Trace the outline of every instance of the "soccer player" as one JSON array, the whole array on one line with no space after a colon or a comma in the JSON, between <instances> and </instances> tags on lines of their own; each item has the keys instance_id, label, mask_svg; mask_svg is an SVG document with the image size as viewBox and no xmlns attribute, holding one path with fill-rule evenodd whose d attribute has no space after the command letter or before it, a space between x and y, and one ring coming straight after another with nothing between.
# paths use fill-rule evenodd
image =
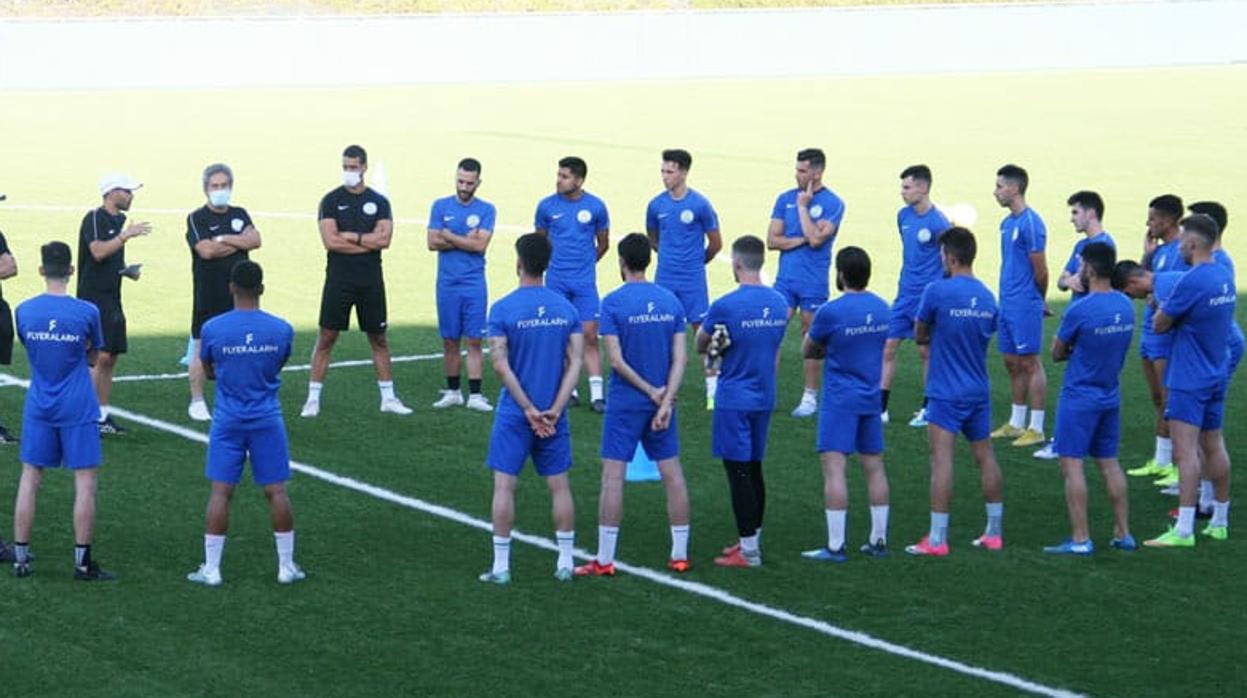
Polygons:
<instances>
[{"instance_id":1,"label":"soccer player","mask_svg":"<svg viewBox=\"0 0 1247 698\"><path fill-rule=\"evenodd\" d=\"M887 340L885 344L881 374L882 420L887 424L890 394L896 368L896 357L900 343L906 339L913 339L915 317L918 303L927 284L942 277L943 270L940 262L938 240L940 235L951 226L949 220L930 200L932 173L928 166L920 164L908 167L901 172L901 198L906 205L897 212L897 226L902 245L902 264L896 297L892 305ZM918 351L921 362L921 378L925 384L929 357L926 345L919 345ZM923 406L913 416L908 425L917 428L926 426L924 398Z\"/></svg>"},{"instance_id":2,"label":"soccer player","mask_svg":"<svg viewBox=\"0 0 1247 698\"><path fill-rule=\"evenodd\" d=\"M882 457L884 444L881 414L880 376L884 348L889 333L891 312L887 303L866 289L871 275L871 260L864 250L849 245L836 253L837 287L844 295L819 307L803 343L803 356L824 360L823 400L820 405L817 445L822 464L828 541L826 546L802 553L806 558L835 562L848 561L845 548L848 496L845 473L848 455L857 452L867 479L872 524L870 535L859 551L875 557L887 556L887 524L889 509L889 489Z\"/></svg>"},{"instance_id":3,"label":"soccer player","mask_svg":"<svg viewBox=\"0 0 1247 698\"><path fill-rule=\"evenodd\" d=\"M294 520L285 483L290 477L288 441L278 394L281 385L280 372L290 355L295 335L291 324L260 309L260 297L264 291L262 268L254 262L244 259L231 268L229 288L233 298L233 309L206 322L202 329L200 357L207 378L217 381L213 419L204 474L212 482L204 536L205 563L186 577L191 582L212 586L221 585L220 563L228 530L230 501L249 457L255 483L263 488L269 507L278 559L277 581L285 585L304 579L306 575L294 561Z\"/></svg>"},{"instance_id":4,"label":"soccer player","mask_svg":"<svg viewBox=\"0 0 1247 698\"><path fill-rule=\"evenodd\" d=\"M573 580L574 506L567 472L572 464L571 440L566 407L579 376L583 350L580 311L561 295L543 286L543 277L552 257L552 245L545 236L530 232L516 240L518 288L491 306L488 326L493 367L503 386L490 438L487 464L494 472L492 511L494 556L492 569L478 577L483 582L501 584L510 583L510 551L516 482L526 460L532 459L536 472L545 479L551 494L558 552L554 576L561 581Z\"/></svg>"},{"instance_id":5,"label":"soccer player","mask_svg":"<svg viewBox=\"0 0 1247 698\"><path fill-rule=\"evenodd\" d=\"M785 297L788 319L799 309L803 335L808 332L815 310L828 300L831 250L845 212L845 205L840 197L822 184L827 159L821 149L809 148L797 152L795 170L796 187L779 195L773 207L767 235L767 248L780 251L779 269L773 288ZM804 390L800 403L792 412L793 417L811 417L817 412L817 387L819 383L820 361L807 358L804 362Z\"/></svg>"},{"instance_id":6,"label":"soccer player","mask_svg":"<svg viewBox=\"0 0 1247 698\"><path fill-rule=\"evenodd\" d=\"M972 546L993 551L1003 548L1003 476L996 459L990 436L991 424L990 386L986 362L987 348L998 321L997 303L988 288L973 275L972 267L977 251L976 239L969 230L953 226L940 237L941 258L948 277L929 284L919 305L914 341L930 345L930 366L926 388L931 477L930 494L931 509L929 534L905 550L912 555L946 556L950 553L947 536L953 481L953 463L956 433L965 435L980 471L980 483L986 503L987 526L983 534L972 541Z\"/></svg>"},{"instance_id":7,"label":"soccer player","mask_svg":"<svg viewBox=\"0 0 1247 698\"><path fill-rule=\"evenodd\" d=\"M382 266L382 251L390 247L393 231L393 220L388 199L365 184L367 152L359 145L350 145L344 150L342 158L343 185L329 192L321 201L319 211L320 236L327 253L326 275L322 293L319 321L320 330L312 359L307 399L301 411L301 417L310 418L319 416L321 395L333 348L341 331L349 329L351 309L355 309L358 324L368 337L381 398L380 411L406 416L412 412L396 395L392 377L391 354L386 335L387 323L387 302Z\"/></svg>"},{"instance_id":8,"label":"soccer player","mask_svg":"<svg viewBox=\"0 0 1247 698\"><path fill-rule=\"evenodd\" d=\"M464 158L458 163L455 180L456 194L436 200L432 205L428 226L428 248L439 253L436 290L439 330L443 340L443 358L446 375L446 388L432 407L442 409L465 404L461 390L461 338L467 337L467 367L469 388L468 409L489 413L493 408L481 392L483 373L482 340L485 334L488 298L485 271L485 253L492 239L496 215L494 205L475 196L481 182L481 163L473 158Z\"/></svg>"},{"instance_id":9,"label":"soccer player","mask_svg":"<svg viewBox=\"0 0 1247 698\"><path fill-rule=\"evenodd\" d=\"M661 176L665 191L649 201L646 214L646 228L651 244L658 254L657 284L674 293L681 302L684 313L696 334L708 309L709 299L705 268L721 250L722 242L717 214L707 197L687 186L687 179L692 160L691 154L681 148L662 151ZM717 379L712 369L706 368L705 379L707 409L713 409Z\"/></svg>"},{"instance_id":10,"label":"soccer player","mask_svg":"<svg viewBox=\"0 0 1247 698\"><path fill-rule=\"evenodd\" d=\"M1115 251L1115 242L1109 233L1103 229L1104 202L1097 192L1083 190L1074 193L1066 200L1071 209L1071 221L1076 231L1085 235L1075 243L1070 257L1057 280L1057 289L1071 292L1071 301L1079 299L1086 295L1087 291L1083 286L1080 272L1082 264L1082 251L1089 244L1103 242ZM1057 459L1058 455L1054 448L1055 432L1054 438L1033 454L1036 459L1047 460Z\"/></svg>"},{"instance_id":11,"label":"soccer player","mask_svg":"<svg viewBox=\"0 0 1247 698\"><path fill-rule=\"evenodd\" d=\"M596 282L596 264L606 253L609 247L609 216L605 203L599 198L583 189L588 165L579 157L571 156L559 159L556 180L556 193L541 200L536 208L534 226L535 232L550 239L553 249L546 281L547 288L563 296L577 309L584 336L584 362L588 375L591 409L598 414L605 411L604 389L598 339L600 305ZM577 394L573 393L573 405L578 402Z\"/></svg>"},{"instance_id":12,"label":"soccer player","mask_svg":"<svg viewBox=\"0 0 1247 698\"><path fill-rule=\"evenodd\" d=\"M11 363L14 340L14 330L12 313L9 305L0 293L0 365L7 365ZM0 280L6 280L15 277L18 271L15 259L2 232L0 232ZM0 445L17 444L18 440L0 423ZM6 546L0 538L0 555L4 554ZM5 197L0 194L0 201Z\"/></svg>"},{"instance_id":13,"label":"soccer player","mask_svg":"<svg viewBox=\"0 0 1247 698\"><path fill-rule=\"evenodd\" d=\"M125 315L121 304L121 282L123 276L136 281L139 277L139 265L126 266L125 247L130 240L150 233L152 227L145 221L126 226L125 212L131 207L135 190L141 188L142 184L123 174L113 173L102 178L99 183L102 205L86 214L80 227L78 255L81 265L78 270L76 296L94 305L99 311L103 335L103 345L95 347L99 353L92 369L92 378L99 405L98 426L101 433L121 435L126 430L114 422L108 412L114 372L118 360L128 347Z\"/></svg>"},{"instance_id":14,"label":"soccer player","mask_svg":"<svg viewBox=\"0 0 1247 698\"><path fill-rule=\"evenodd\" d=\"M1163 486L1177 485L1178 479L1177 469L1173 464L1173 446L1165 413L1167 400L1165 378L1172 338L1159 336L1154 330L1153 318L1156 304L1145 305L1139 347L1144 377L1148 385L1156 416L1155 430L1156 442L1154 457L1142 466L1127 471L1128 475L1139 477L1156 477ZM1180 252L1179 221L1183 214L1182 200L1175 195L1167 194L1153 198L1149 203L1146 222L1147 227L1142 264L1145 268L1157 273L1183 271L1188 268Z\"/></svg>"},{"instance_id":15,"label":"soccer player","mask_svg":"<svg viewBox=\"0 0 1247 698\"><path fill-rule=\"evenodd\" d=\"M1028 174L1023 168L1009 164L998 169L994 194L999 205L1009 210L1009 214L1000 222L1001 246L999 346L1010 379L1012 399L1009 421L991 433L991 438L1010 438L1014 447L1036 446L1045 443L1044 428L1046 389L1046 375L1039 354L1042 344L1048 271L1045 254L1046 244L1046 228L1041 218L1027 203ZM1029 426L1026 421L1028 403L1031 410Z\"/></svg>"},{"instance_id":16,"label":"soccer player","mask_svg":"<svg viewBox=\"0 0 1247 698\"><path fill-rule=\"evenodd\" d=\"M194 345L189 371L191 399L187 414L195 421L209 421L211 415L204 400L204 371L199 355L202 325L208 320L232 309L234 300L229 288L231 271L238 262L249 258L249 251L261 247L260 235L245 209L230 204L234 179L231 167L220 162L206 167L201 178L207 203L187 216L187 241L192 254L193 306L191 332Z\"/></svg>"},{"instance_id":17,"label":"soccer player","mask_svg":"<svg viewBox=\"0 0 1247 698\"><path fill-rule=\"evenodd\" d=\"M688 493L679 458L679 438L674 405L686 366L686 319L681 301L673 293L645 279L651 256L650 241L643 235L634 232L621 239L617 247L623 285L602 300L601 332L612 369L601 443L602 477L599 505L598 553L588 564L574 568L577 576L614 576L614 561L623 509L623 492L627 462L632 459L639 443L649 457L657 461L666 492L672 544L667 568L679 573L688 571L689 507Z\"/></svg>"},{"instance_id":18,"label":"soccer player","mask_svg":"<svg viewBox=\"0 0 1247 698\"><path fill-rule=\"evenodd\" d=\"M1165 383L1168 390L1166 413L1174 446L1174 456L1179 472L1179 516L1175 525L1159 536L1144 543L1151 547L1194 547L1194 522L1201 468L1200 453L1204 454L1202 470L1214 487L1213 515L1203 534L1219 541L1228 538L1230 463L1222 432L1228 357L1225 338L1229 335L1237 300L1234 277L1226 267L1213 261L1217 224L1207 215L1195 214L1180 220L1182 257L1191 269L1179 279L1171 295L1153 316L1156 333L1175 332Z\"/></svg>"},{"instance_id":19,"label":"soccer player","mask_svg":"<svg viewBox=\"0 0 1247 698\"><path fill-rule=\"evenodd\" d=\"M45 469L63 467L74 472L75 492L73 522L75 543L74 579L84 581L106 581L115 579L115 575L102 569L91 553L96 510L97 473L102 460L99 428L96 423L100 409L88 367L95 360L105 341L97 306L68 296L68 282L74 272L70 247L62 242L51 242L42 246L39 274L45 278L46 292L22 303L15 312L18 335L27 350L32 375L24 406L21 451L22 471L14 511L14 575L28 578L33 572L30 545L38 493Z\"/></svg>"},{"instance_id":20,"label":"soccer player","mask_svg":"<svg viewBox=\"0 0 1247 698\"><path fill-rule=\"evenodd\" d=\"M1058 405L1055 448L1060 457L1072 535L1060 544L1043 548L1047 554L1091 555L1095 549L1089 533L1087 511L1087 488L1083 467L1085 457L1095 458L1102 473L1114 512L1115 528L1110 547L1133 551L1138 547L1128 527L1128 496L1126 480L1117 457L1120 432L1120 373L1132 340L1134 312L1128 297L1110 287L1117 253L1108 242L1093 241L1079 249L1078 279L1069 286L1083 295L1067 307L1052 346L1053 362L1068 361Z\"/></svg>"},{"instance_id":21,"label":"soccer player","mask_svg":"<svg viewBox=\"0 0 1247 698\"><path fill-rule=\"evenodd\" d=\"M719 382L713 414L712 455L724 461L740 541L723 550L723 555L714 559L717 565L731 567L755 567L762 564L760 540L766 501L762 464L765 457L769 424L776 397L776 368L788 318L786 297L762 284L760 275L765 255L765 244L757 237L745 235L732 244L733 273L740 287L713 302L696 337L697 352L719 361Z\"/></svg>"}]
</instances>

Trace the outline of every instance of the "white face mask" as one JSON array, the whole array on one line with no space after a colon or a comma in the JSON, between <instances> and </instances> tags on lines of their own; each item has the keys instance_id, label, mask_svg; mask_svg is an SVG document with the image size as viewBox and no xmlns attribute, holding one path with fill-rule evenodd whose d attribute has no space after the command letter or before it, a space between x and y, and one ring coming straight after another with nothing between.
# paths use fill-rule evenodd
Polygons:
<instances>
[{"instance_id":1,"label":"white face mask","mask_svg":"<svg viewBox=\"0 0 1247 698\"><path fill-rule=\"evenodd\" d=\"M344 170L342 177L344 185L348 188L353 188L358 186L362 181L362 173L358 171Z\"/></svg>"},{"instance_id":2,"label":"white face mask","mask_svg":"<svg viewBox=\"0 0 1247 698\"><path fill-rule=\"evenodd\" d=\"M231 189L221 189L208 192L208 200L210 205L214 208L222 208L228 206L232 192Z\"/></svg>"}]
</instances>

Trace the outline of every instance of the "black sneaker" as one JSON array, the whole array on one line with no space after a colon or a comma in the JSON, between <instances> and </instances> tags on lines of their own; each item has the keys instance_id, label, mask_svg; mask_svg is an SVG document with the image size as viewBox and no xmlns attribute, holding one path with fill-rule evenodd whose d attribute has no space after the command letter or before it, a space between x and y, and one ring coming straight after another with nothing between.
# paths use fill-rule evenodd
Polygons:
<instances>
[{"instance_id":1,"label":"black sneaker","mask_svg":"<svg viewBox=\"0 0 1247 698\"><path fill-rule=\"evenodd\" d=\"M116 579L116 575L110 572L105 571L100 568L97 562L92 561L85 567L75 567L74 576L74 580L87 581L111 581Z\"/></svg>"},{"instance_id":2,"label":"black sneaker","mask_svg":"<svg viewBox=\"0 0 1247 698\"><path fill-rule=\"evenodd\" d=\"M29 562L24 563L14 563L13 566L14 576L18 578L25 578L33 575L33 569Z\"/></svg>"},{"instance_id":3,"label":"black sneaker","mask_svg":"<svg viewBox=\"0 0 1247 698\"><path fill-rule=\"evenodd\" d=\"M606 402L602 399L596 399L591 402L590 409L595 413L604 413L606 408Z\"/></svg>"},{"instance_id":4,"label":"black sneaker","mask_svg":"<svg viewBox=\"0 0 1247 698\"><path fill-rule=\"evenodd\" d=\"M15 445L19 443L18 439L14 436L2 425L0 425L0 445Z\"/></svg>"},{"instance_id":5,"label":"black sneaker","mask_svg":"<svg viewBox=\"0 0 1247 698\"><path fill-rule=\"evenodd\" d=\"M100 434L124 435L127 431L127 430L114 422L110 416L104 419L104 420L97 422Z\"/></svg>"},{"instance_id":6,"label":"black sneaker","mask_svg":"<svg viewBox=\"0 0 1247 698\"><path fill-rule=\"evenodd\" d=\"M860 548L860 552L866 555L877 558L888 557L888 550L886 544L883 540L879 540L872 543L863 544Z\"/></svg>"}]
</instances>

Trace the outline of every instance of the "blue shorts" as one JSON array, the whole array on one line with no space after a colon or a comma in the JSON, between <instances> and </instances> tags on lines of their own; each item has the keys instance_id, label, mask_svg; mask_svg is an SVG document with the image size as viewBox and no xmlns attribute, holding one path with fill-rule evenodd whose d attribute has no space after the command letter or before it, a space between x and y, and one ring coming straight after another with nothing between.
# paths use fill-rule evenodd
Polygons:
<instances>
[{"instance_id":1,"label":"blue shorts","mask_svg":"<svg viewBox=\"0 0 1247 698\"><path fill-rule=\"evenodd\" d=\"M704 320L709 308L708 290L704 286L700 288L684 288L666 287L669 291L675 295L683 307L687 323L700 325Z\"/></svg>"},{"instance_id":2,"label":"blue shorts","mask_svg":"<svg viewBox=\"0 0 1247 698\"><path fill-rule=\"evenodd\" d=\"M440 336L444 339L458 340L462 337L481 338L485 336L487 324L487 290L485 286L475 287L445 287L438 285L436 291L436 303Z\"/></svg>"},{"instance_id":3,"label":"blue shorts","mask_svg":"<svg viewBox=\"0 0 1247 698\"><path fill-rule=\"evenodd\" d=\"M1021 356L1035 355L1041 352L1043 337L1043 319L1042 308L1002 311L999 316L998 337L999 350L1003 354Z\"/></svg>"},{"instance_id":4,"label":"blue shorts","mask_svg":"<svg viewBox=\"0 0 1247 698\"><path fill-rule=\"evenodd\" d=\"M919 300L908 296L896 298L892 306L887 339L913 339L915 335L915 326Z\"/></svg>"},{"instance_id":5,"label":"blue shorts","mask_svg":"<svg viewBox=\"0 0 1247 698\"><path fill-rule=\"evenodd\" d=\"M949 401L929 397L926 409L927 422L955 434L961 433L972 443L989 438L991 433L991 405L989 399L965 402L961 401Z\"/></svg>"},{"instance_id":6,"label":"blue shorts","mask_svg":"<svg viewBox=\"0 0 1247 698\"><path fill-rule=\"evenodd\" d=\"M744 462L764 460L766 451L768 430L771 417L771 410L745 411L721 409L716 408L713 414L712 425L712 455L720 459Z\"/></svg>"},{"instance_id":7,"label":"blue shorts","mask_svg":"<svg viewBox=\"0 0 1247 698\"><path fill-rule=\"evenodd\" d=\"M1168 391L1165 414L1166 419L1179 421L1199 427L1203 431L1212 431L1222 429L1225 397L1224 385L1218 388L1206 391L1197 391L1172 388Z\"/></svg>"},{"instance_id":8,"label":"blue shorts","mask_svg":"<svg viewBox=\"0 0 1247 698\"><path fill-rule=\"evenodd\" d=\"M547 438L538 438L533 432L523 414L501 413L496 414L490 438L487 465L493 470L515 476L519 475L527 459L531 457L536 471L540 476L547 477L558 475L568 471L572 464L572 450L569 423L565 412L556 425L556 434ZM631 453L626 460L631 460Z\"/></svg>"},{"instance_id":9,"label":"blue shorts","mask_svg":"<svg viewBox=\"0 0 1247 698\"><path fill-rule=\"evenodd\" d=\"M828 300L829 294L825 285L819 287L814 284L802 284L792 279L776 279L773 285L774 290L780 293L785 299L789 309L797 308L803 311L813 312Z\"/></svg>"},{"instance_id":10,"label":"blue shorts","mask_svg":"<svg viewBox=\"0 0 1247 698\"><path fill-rule=\"evenodd\" d=\"M284 422L279 418L247 423L229 424L214 420L210 431L205 470L205 477L211 481L235 485L240 481L245 461L250 457L253 481L258 485L263 486L284 482L290 479L290 461L287 437Z\"/></svg>"},{"instance_id":11,"label":"blue shorts","mask_svg":"<svg viewBox=\"0 0 1247 698\"><path fill-rule=\"evenodd\" d=\"M653 431L650 425L657 408L645 411L612 410L608 404L602 431L600 456L605 459L629 462L635 454L638 441L652 460L661 461L677 457L679 453L678 426L674 410L668 428L661 431Z\"/></svg>"},{"instance_id":12,"label":"blue shorts","mask_svg":"<svg viewBox=\"0 0 1247 698\"><path fill-rule=\"evenodd\" d=\"M1148 361L1165 360L1169 358L1173 342L1174 332L1162 334L1148 333L1142 336L1140 342L1140 356Z\"/></svg>"},{"instance_id":13,"label":"blue shorts","mask_svg":"<svg viewBox=\"0 0 1247 698\"><path fill-rule=\"evenodd\" d=\"M598 322L600 315L600 302L595 279L591 279L586 282L557 279L552 279L547 275L546 287L565 297L575 307L582 322Z\"/></svg>"},{"instance_id":14,"label":"blue shorts","mask_svg":"<svg viewBox=\"0 0 1247 698\"><path fill-rule=\"evenodd\" d=\"M880 411L875 411L870 414L855 414L851 412L839 410L825 400L820 403L819 419L817 431L817 449L818 453L833 452L848 454L857 453L873 455L882 453L884 449L883 429Z\"/></svg>"},{"instance_id":15,"label":"blue shorts","mask_svg":"<svg viewBox=\"0 0 1247 698\"><path fill-rule=\"evenodd\" d=\"M1120 411L1118 406L1103 408L1071 406L1068 398L1062 396L1058 401L1054 440L1054 449L1060 457L1077 458L1115 458L1118 454L1120 434Z\"/></svg>"},{"instance_id":16,"label":"blue shorts","mask_svg":"<svg viewBox=\"0 0 1247 698\"><path fill-rule=\"evenodd\" d=\"M20 457L22 462L38 468L49 468L64 467L72 470L96 468L102 463L102 453L98 425L94 422L68 426L55 426L35 419L23 418L20 446Z\"/></svg>"}]
</instances>

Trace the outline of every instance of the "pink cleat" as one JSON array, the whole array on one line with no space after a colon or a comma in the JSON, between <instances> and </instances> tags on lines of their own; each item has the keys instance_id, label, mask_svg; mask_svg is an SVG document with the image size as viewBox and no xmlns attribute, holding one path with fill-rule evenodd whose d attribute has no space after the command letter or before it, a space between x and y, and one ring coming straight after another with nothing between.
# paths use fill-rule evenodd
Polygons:
<instances>
[{"instance_id":1,"label":"pink cleat","mask_svg":"<svg viewBox=\"0 0 1247 698\"><path fill-rule=\"evenodd\" d=\"M908 546L905 549L908 554L918 556L930 556L943 557L949 555L949 548L946 541L937 546L931 546L927 537L925 537L916 544Z\"/></svg>"},{"instance_id":2,"label":"pink cleat","mask_svg":"<svg viewBox=\"0 0 1247 698\"><path fill-rule=\"evenodd\" d=\"M1003 539L1001 535L990 536L985 534L971 541L971 545L977 548L995 551L1000 551L1003 547Z\"/></svg>"}]
</instances>

